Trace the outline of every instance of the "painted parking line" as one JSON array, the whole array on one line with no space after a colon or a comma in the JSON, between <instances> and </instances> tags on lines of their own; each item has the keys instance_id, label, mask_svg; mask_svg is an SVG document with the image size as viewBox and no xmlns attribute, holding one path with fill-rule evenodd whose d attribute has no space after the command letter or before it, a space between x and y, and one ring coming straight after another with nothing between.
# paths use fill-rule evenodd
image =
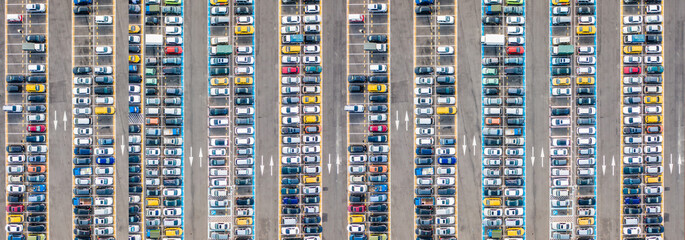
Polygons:
<instances>
[{"instance_id":1,"label":"painted parking line","mask_svg":"<svg viewBox=\"0 0 685 240\"><path fill-rule=\"evenodd\" d=\"M503 4L486 4L481 0L481 50L482 108L481 118L482 140L482 210L482 238L487 239L495 237L526 237L525 194L526 190L525 177L526 160L525 149L526 116L525 97L526 84L525 77L525 27L525 1L508 0ZM508 107L500 107L504 101Z\"/></svg>"},{"instance_id":2,"label":"painted parking line","mask_svg":"<svg viewBox=\"0 0 685 240\"><path fill-rule=\"evenodd\" d=\"M457 72L455 52L457 48L456 28L457 10L456 1L450 2L443 1L435 4L421 5L431 7L435 14L421 15L413 12L414 28L414 102L416 111L414 138L414 166L415 170L414 185L414 203L415 207L414 216L414 238L428 238L433 239L456 238L458 234L457 229L458 200L457 191L457 165L456 153L457 139L456 94L457 80L455 74L441 75L432 70L427 73L419 73L419 69L445 67L452 67ZM439 130L433 134L427 134L416 132L434 128ZM454 108L452 115L439 112ZM434 173L423 175L424 169ZM435 211L425 211L434 207L438 206ZM440 83L436 82L438 78L442 79ZM429 109L431 113L422 113ZM443 81L450 78L454 81ZM421 44L426 41L431 44ZM428 32L433 34L423 35ZM451 16L451 20L446 19Z\"/></svg>"},{"instance_id":3,"label":"painted parking line","mask_svg":"<svg viewBox=\"0 0 685 240\"><path fill-rule=\"evenodd\" d=\"M7 167L5 174L6 184L5 192L8 205L6 209L7 221L4 237L9 239L15 237L46 236L50 233L48 223L49 191L48 171L49 135L49 82L47 78L49 70L48 61L48 19L49 7L46 1L35 2L32 6L37 6L37 10L29 11L29 3L11 1L6 4L15 4L16 8L5 7L5 34L4 39L6 44L4 67L7 79L4 99L5 105L5 156ZM32 42L25 41L25 37L30 35L40 35L46 39ZM32 109L36 107L45 107L41 114ZM7 14L18 14L21 21L15 17Z\"/></svg>"},{"instance_id":4,"label":"painted parking line","mask_svg":"<svg viewBox=\"0 0 685 240\"><path fill-rule=\"evenodd\" d=\"M598 231L596 218L597 202L596 134L597 128L596 114L597 110L596 65L596 23L595 4L580 4L574 1L565 6L550 0L550 70L551 74L550 79L550 153L553 153L550 162L550 238L570 238L575 239L596 236ZM568 110L567 114L562 112Z\"/></svg>"},{"instance_id":5,"label":"painted parking line","mask_svg":"<svg viewBox=\"0 0 685 240\"><path fill-rule=\"evenodd\" d=\"M663 3L647 4L640 1L633 3L621 2L621 29L621 109L621 145L622 149L620 157L621 191L621 223L620 238L642 238L649 237L662 239L664 230L664 207L663 154L664 102L663 91L664 69L663 54Z\"/></svg>"}]
</instances>

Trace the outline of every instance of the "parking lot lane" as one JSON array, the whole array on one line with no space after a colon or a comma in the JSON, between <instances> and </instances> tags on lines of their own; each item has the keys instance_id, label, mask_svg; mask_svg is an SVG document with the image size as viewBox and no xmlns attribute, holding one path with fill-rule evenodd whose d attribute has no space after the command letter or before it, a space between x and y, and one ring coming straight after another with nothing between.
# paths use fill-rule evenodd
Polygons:
<instances>
[{"instance_id":1,"label":"parking lot lane","mask_svg":"<svg viewBox=\"0 0 685 240\"><path fill-rule=\"evenodd\" d=\"M480 208L473 206L479 206L482 200L480 196L481 166L480 156L481 148L480 129L478 125L480 120L481 84L480 72L481 68L480 60L476 60L473 56L480 56L480 47L475 47L480 45L480 29L473 27L480 25L480 1L458 1L457 25L458 45L456 52L459 65L457 78L459 79L457 91L458 113L458 141L463 141L465 136L467 143L467 151L463 151L463 143L460 142L458 152L458 190L458 235L458 239L481 239L481 222L473 219L480 219ZM474 153L472 145L474 138L476 143L476 150Z\"/></svg>"},{"instance_id":2,"label":"parking lot lane","mask_svg":"<svg viewBox=\"0 0 685 240\"><path fill-rule=\"evenodd\" d=\"M49 116L51 131L49 142L53 146L58 146L71 142L72 120L63 121L63 115L71 116L71 94L64 94L72 91L70 82L71 76L71 36L72 32L71 23L71 11L72 3L68 1L52 1L49 6L49 16L48 20L51 24L48 30L48 50L51 54L48 64L50 68L48 79L55 79L48 90L49 94L50 110ZM71 202L71 194L50 194L48 201L51 206L49 214L50 239L68 239L72 236L70 231L64 231L71 228L72 223ZM53 172L63 174L49 174L49 180L48 191L68 193L72 191L71 163L60 161L50 161L48 168ZM65 147L53 147L49 152L49 159L71 159L71 148ZM58 122L58 129L54 129L53 122L57 117Z\"/></svg>"},{"instance_id":3,"label":"parking lot lane","mask_svg":"<svg viewBox=\"0 0 685 240\"><path fill-rule=\"evenodd\" d=\"M664 27L664 47L667 51L664 55L664 60L666 64L665 75L665 116L665 128L673 131L665 131L665 144L664 148L668 158L673 154L673 172L671 173L669 168L665 178L666 191L665 196L666 202L665 228L664 239L682 238L685 234L684 226L685 216L685 199L683 175L685 171L678 161L685 161L685 117L685 112L681 104L684 98L685 84L681 77L685 75L683 64L685 60L685 29L682 25L685 21L685 13L677 9L685 9L685 3L681 1L664 1L665 20Z\"/></svg>"},{"instance_id":4,"label":"parking lot lane","mask_svg":"<svg viewBox=\"0 0 685 240\"><path fill-rule=\"evenodd\" d=\"M112 136L116 139L115 158L120 162L115 169L115 180L116 184L114 188L115 194L115 206L116 212L115 229L116 239L127 239L129 235L129 229L127 209L129 205L128 196L128 189L129 185L128 178L128 168L122 166L127 166L128 152L126 148L121 148L128 145L128 111L116 111L115 116L114 130L116 129L116 135ZM113 10L115 15L114 19L118 19L114 29L115 38L113 43L114 53L114 63L119 63L119 68L124 70L128 62L128 31L127 27L129 21L127 4L116 4ZM115 78L117 81L114 87L116 106L124 106L118 109L125 109L128 104L128 84L123 84L128 82L128 71L115 71Z\"/></svg>"},{"instance_id":5,"label":"parking lot lane","mask_svg":"<svg viewBox=\"0 0 685 240\"><path fill-rule=\"evenodd\" d=\"M258 90L255 97L256 125L257 130L256 141L256 153L255 164L264 165L263 175L260 168L256 182L255 221L257 222L255 239L277 239L279 230L278 207L279 178L278 157L280 150L278 143L280 139L274 138L279 135L278 123L278 108L274 107L280 100L278 96L279 88L275 82L278 78L279 67L278 46L280 35L277 28L280 19L274 17L278 12L278 5L270 1L255 1L256 14L255 21L259 24L255 32L256 58L255 70L258 78L266 80L260 81L255 81L255 86ZM272 156L275 166L269 167ZM260 162L263 155L264 163ZM274 174L270 173L272 167Z\"/></svg>"},{"instance_id":6,"label":"parking lot lane","mask_svg":"<svg viewBox=\"0 0 685 240\"><path fill-rule=\"evenodd\" d=\"M208 134L207 121L208 117L207 108L207 75L207 5L185 2L184 7L184 40L185 60L184 71L186 75L184 86L186 95L185 99L185 116L184 121L185 129L184 139L186 143L184 148L185 158L185 165L188 170L184 172L185 196L184 200L185 222L184 234L186 239L208 239L208 223L207 212L208 192L207 188L196 186L209 186L207 177L209 161L207 150L208 142L207 138ZM193 158L192 165L190 161L191 153ZM202 158L198 157L202 151Z\"/></svg>"},{"instance_id":7,"label":"parking lot lane","mask_svg":"<svg viewBox=\"0 0 685 240\"><path fill-rule=\"evenodd\" d=\"M392 88L390 100L390 112L388 112L388 127L392 129L390 133L390 146L399 146L390 148L390 168L392 173L390 179L391 197L390 201L391 215L390 224L391 236L398 238L413 236L414 223L413 204L413 187L414 178L408 177L413 175L413 164L411 163L413 154L413 133L414 127L413 120L414 106L412 102L413 82L413 42L412 13L414 9L414 1L391 1L389 7L391 12L388 20L391 24L390 35L390 60L391 84ZM409 123L404 122L405 114L409 114ZM394 126L396 120L400 121L400 129ZM404 129L405 123L409 125L408 130Z\"/></svg>"},{"instance_id":8,"label":"parking lot lane","mask_svg":"<svg viewBox=\"0 0 685 240\"><path fill-rule=\"evenodd\" d=\"M526 207L527 224L526 233L530 239L541 239L549 235L549 221L540 221L549 217L549 176L548 172L549 158L540 158L540 151L545 148L545 156L549 155L547 149L549 145L548 130L545 126L549 126L548 120L549 104L547 96L549 95L549 82L542 79L548 79L549 69L548 47L549 37L548 25L549 19L549 5L532 1L526 4L526 52L526 68L527 79L526 94L527 98L526 109L526 122L527 126L526 139L526 167L526 196L527 200ZM535 163L531 162L534 156Z\"/></svg>"},{"instance_id":9,"label":"parking lot lane","mask_svg":"<svg viewBox=\"0 0 685 240\"><path fill-rule=\"evenodd\" d=\"M322 6L322 14L326 19L322 25L323 32L322 36L323 40L322 49L325 56L322 60L326 69L323 73L324 84L322 84L323 97L327 100L322 108L323 125L322 138L323 143L322 152L323 169L322 180L324 189L323 198L323 227L323 239L347 239L347 231L344 227L347 223L347 209L339 204L346 201L346 176L347 162L345 158L346 135L345 112L342 110L345 104L345 96L346 84L343 76L345 76L346 48L346 38L340 36L345 36L346 24L340 24L347 20L345 11L340 10L346 8L345 1L327 1ZM328 171L329 155L331 167ZM339 158L340 164L336 164Z\"/></svg>"},{"instance_id":10,"label":"parking lot lane","mask_svg":"<svg viewBox=\"0 0 685 240\"><path fill-rule=\"evenodd\" d=\"M620 65L620 38L619 34L620 14L620 1L600 1L597 5L597 12L598 32L597 39L598 51L597 60L598 64L597 89L598 93L597 97L598 109L602 113L597 115L597 121L600 128L597 139L598 159L598 173L597 190L598 194L597 209L598 220L597 227L599 232L598 239L619 239L621 221L619 213L621 208L615 206L620 197L620 147L621 138L617 133L621 131L620 122L620 89L616 84L620 77L617 69ZM606 168L605 173L600 173L603 163L606 158ZM616 160L615 175L612 171L612 160Z\"/></svg>"}]
</instances>

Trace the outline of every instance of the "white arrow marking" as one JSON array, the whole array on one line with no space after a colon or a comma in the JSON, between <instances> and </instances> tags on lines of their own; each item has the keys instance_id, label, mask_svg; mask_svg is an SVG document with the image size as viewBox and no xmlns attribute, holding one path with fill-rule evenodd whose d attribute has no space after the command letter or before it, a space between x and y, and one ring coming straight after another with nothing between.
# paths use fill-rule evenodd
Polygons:
<instances>
[{"instance_id":1,"label":"white arrow marking","mask_svg":"<svg viewBox=\"0 0 685 240\"><path fill-rule=\"evenodd\" d=\"M545 158L544 152L544 148L542 149L541 150L540 158L541 166L542 167L544 168L544 158L545 160L544 156ZM533 153L534 155L534 152Z\"/></svg>"},{"instance_id":2,"label":"white arrow marking","mask_svg":"<svg viewBox=\"0 0 685 240\"><path fill-rule=\"evenodd\" d=\"M261 163L260 167L261 175L263 175L264 169L264 159L262 154L261 159Z\"/></svg>"},{"instance_id":3,"label":"white arrow marking","mask_svg":"<svg viewBox=\"0 0 685 240\"><path fill-rule=\"evenodd\" d=\"M605 175L606 165L606 161L605 156L603 156L603 160L602 169L603 175Z\"/></svg>"},{"instance_id":4,"label":"white arrow marking","mask_svg":"<svg viewBox=\"0 0 685 240\"><path fill-rule=\"evenodd\" d=\"M337 154L336 157L336 174L339 174L339 168L341 163L339 154Z\"/></svg>"},{"instance_id":5,"label":"white arrow marking","mask_svg":"<svg viewBox=\"0 0 685 240\"><path fill-rule=\"evenodd\" d=\"M121 148L120 147L121 151L122 156L124 153L124 147L125 149L124 140L124 135L122 134L120 139L121 145L120 144Z\"/></svg>"},{"instance_id":6,"label":"white arrow marking","mask_svg":"<svg viewBox=\"0 0 685 240\"><path fill-rule=\"evenodd\" d=\"M189 160L191 167L193 164L193 158L194 160L193 153L193 149L194 148L190 147L190 151Z\"/></svg>"},{"instance_id":7,"label":"white arrow marking","mask_svg":"<svg viewBox=\"0 0 685 240\"><path fill-rule=\"evenodd\" d=\"M200 163L200 167L202 167L202 160L203 154L202 147L199 153L198 158L198 159Z\"/></svg>"},{"instance_id":8,"label":"white arrow marking","mask_svg":"<svg viewBox=\"0 0 685 240\"><path fill-rule=\"evenodd\" d=\"M534 154L533 155L532 153L531 160L532 166L534 166L535 160L535 158ZM533 154L534 152L534 148L533 146L532 149Z\"/></svg>"},{"instance_id":9,"label":"white arrow marking","mask_svg":"<svg viewBox=\"0 0 685 240\"><path fill-rule=\"evenodd\" d=\"M472 141L473 153L474 157L476 154L476 144L477 146L476 141L475 134Z\"/></svg>"},{"instance_id":10,"label":"white arrow marking","mask_svg":"<svg viewBox=\"0 0 685 240\"><path fill-rule=\"evenodd\" d=\"M405 110L405 131L408 131L408 125L409 119L408 114Z\"/></svg>"},{"instance_id":11,"label":"white arrow marking","mask_svg":"<svg viewBox=\"0 0 685 240\"><path fill-rule=\"evenodd\" d=\"M332 165L331 162L331 154L329 154L328 157L328 169L330 175Z\"/></svg>"},{"instance_id":12,"label":"white arrow marking","mask_svg":"<svg viewBox=\"0 0 685 240\"><path fill-rule=\"evenodd\" d=\"M399 118L400 120L399 116L399 112L400 111L396 110L396 115L395 119L396 129L400 128L399 127L399 120L400 122Z\"/></svg>"},{"instance_id":13,"label":"white arrow marking","mask_svg":"<svg viewBox=\"0 0 685 240\"><path fill-rule=\"evenodd\" d=\"M682 159L679 154L678 157L678 174L681 174L681 171Z\"/></svg>"},{"instance_id":14,"label":"white arrow marking","mask_svg":"<svg viewBox=\"0 0 685 240\"><path fill-rule=\"evenodd\" d=\"M615 161L615 157L613 155L612 157L612 164L611 162L612 168L612 176L616 175L615 174L615 165L616 165Z\"/></svg>"},{"instance_id":15,"label":"white arrow marking","mask_svg":"<svg viewBox=\"0 0 685 240\"><path fill-rule=\"evenodd\" d=\"M58 121L57 118L58 120L56 109L54 112L54 122L53 120L54 126L54 130L58 129L57 128Z\"/></svg>"},{"instance_id":16,"label":"white arrow marking","mask_svg":"<svg viewBox=\"0 0 685 240\"><path fill-rule=\"evenodd\" d=\"M273 176L273 167L274 165L273 160L273 156L271 156L270 159L270 165L269 163L270 167L270 175Z\"/></svg>"},{"instance_id":17,"label":"white arrow marking","mask_svg":"<svg viewBox=\"0 0 685 240\"><path fill-rule=\"evenodd\" d=\"M463 154L465 154L467 146L466 143L466 137L464 134L463 139L463 146L462 144L463 148Z\"/></svg>"},{"instance_id":18,"label":"white arrow marking","mask_svg":"<svg viewBox=\"0 0 685 240\"><path fill-rule=\"evenodd\" d=\"M670 161L669 165L670 169L670 173L672 174L673 168L673 156L674 155L670 154Z\"/></svg>"},{"instance_id":19,"label":"white arrow marking","mask_svg":"<svg viewBox=\"0 0 685 240\"><path fill-rule=\"evenodd\" d=\"M66 127L67 123L66 125L67 118L66 111L64 111L63 114L63 131L66 131Z\"/></svg>"}]
</instances>

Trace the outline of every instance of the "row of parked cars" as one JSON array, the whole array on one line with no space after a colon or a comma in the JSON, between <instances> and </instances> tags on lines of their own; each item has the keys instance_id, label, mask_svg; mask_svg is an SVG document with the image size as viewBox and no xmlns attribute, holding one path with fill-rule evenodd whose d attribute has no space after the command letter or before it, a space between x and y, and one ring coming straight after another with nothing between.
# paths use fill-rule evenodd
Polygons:
<instances>
[{"instance_id":1,"label":"row of parked cars","mask_svg":"<svg viewBox=\"0 0 685 240\"><path fill-rule=\"evenodd\" d=\"M210 239L236 239L241 240L254 239L254 193L254 147L255 143L254 106L255 102L254 93L254 28L253 1L210 1L208 11L209 85L209 142L210 163L209 168L209 210L208 235ZM249 33L240 33L240 28L247 28Z\"/></svg>"},{"instance_id":2,"label":"row of parked cars","mask_svg":"<svg viewBox=\"0 0 685 240\"><path fill-rule=\"evenodd\" d=\"M6 188L6 225L4 229L8 240L41 240L46 238L47 228L47 195L47 130L46 117L47 97L46 93L48 84L46 71L47 47L46 39L47 25L42 32L33 31L29 34L26 28L22 25L25 15L29 21L43 22L47 21L46 4L40 3L24 4L18 11L23 13L7 14L7 31L11 33L19 32L18 36L10 36L6 38L9 44L21 44L22 48L19 52L9 50L8 55L18 55L18 57L5 59L7 68L4 112L6 116L6 170L5 174ZM31 64L21 64L23 59L28 59ZM20 60L15 63L13 59Z\"/></svg>"},{"instance_id":3,"label":"row of parked cars","mask_svg":"<svg viewBox=\"0 0 685 240\"><path fill-rule=\"evenodd\" d=\"M525 232L525 65L525 9L522 1L482 0L482 22L483 30L481 39L482 51L482 126L482 230L483 236L487 238L500 238L505 236L509 239L521 239Z\"/></svg>"},{"instance_id":4,"label":"row of parked cars","mask_svg":"<svg viewBox=\"0 0 685 240\"><path fill-rule=\"evenodd\" d=\"M129 134L128 144L129 162L129 191L131 203L129 207L129 238L135 240L153 238L179 239L183 236L184 196L183 166L184 152L183 126L184 120L183 108L184 100L183 78L184 16L183 0L147 0L141 1L129 0L129 84L128 88L129 122L128 130Z\"/></svg>"},{"instance_id":5,"label":"row of parked cars","mask_svg":"<svg viewBox=\"0 0 685 240\"><path fill-rule=\"evenodd\" d=\"M354 63L363 65L356 69L351 69L348 73L348 102L344 109L349 115L348 120L350 139L348 147L348 220L347 232L350 240L364 240L368 239L385 240L389 238L390 205L389 138L388 112L389 92L390 88L388 70L389 28L385 31L378 31L366 34L362 42L348 42L348 48L355 48L358 52L362 46L367 61ZM388 18L389 4L380 2L366 4L366 9L361 13L348 15L350 32L365 32L365 19L381 19Z\"/></svg>"},{"instance_id":6,"label":"row of parked cars","mask_svg":"<svg viewBox=\"0 0 685 240\"><path fill-rule=\"evenodd\" d=\"M551 71L550 84L551 109L550 114L550 206L551 210L550 239L592 239L596 234L596 176L597 172L596 163L596 59L596 28L595 1L582 0L580 1L553 1L550 7L550 27L556 35L550 36L550 67ZM571 215L573 220L567 221ZM577 27L568 28L573 25Z\"/></svg>"},{"instance_id":7,"label":"row of parked cars","mask_svg":"<svg viewBox=\"0 0 685 240\"><path fill-rule=\"evenodd\" d=\"M435 35L440 41L432 43L428 46L416 46L416 52L428 52L429 54L416 56L416 62L423 62L434 63L434 65L423 65L415 66L414 73L415 78L414 83L415 148L414 161L415 172L414 195L415 215L414 234L416 239L425 240L439 239L450 240L456 240L457 205L456 182L457 161L456 154L456 92L455 65L456 29L452 23L436 21L440 18L455 18L455 15L437 15L442 13L455 14L457 1L449 2L432 3L432 1L416 1L416 24L429 23L418 27L416 35ZM438 31L431 30L436 24ZM425 12L421 9L431 9ZM443 33L450 36L441 36Z\"/></svg>"},{"instance_id":8,"label":"row of parked cars","mask_svg":"<svg viewBox=\"0 0 685 240\"><path fill-rule=\"evenodd\" d=\"M663 50L663 24L664 20L661 0L624 0L622 5L623 9L621 30L623 46L622 53L622 128L623 132L622 147L622 192L621 209L622 213L621 226L622 237L655 240L663 240L664 225L663 206L663 171L663 73L664 69Z\"/></svg>"},{"instance_id":9,"label":"row of parked cars","mask_svg":"<svg viewBox=\"0 0 685 240\"><path fill-rule=\"evenodd\" d=\"M112 42L106 44L101 42L100 45L90 44L89 54L74 55L75 63L72 70L73 81L72 85L73 153L72 165L73 169L73 232L74 239L90 239L94 237L105 239L114 239L114 227L115 221L114 210L115 160L114 155L116 146L112 131L114 122L113 114L115 113L114 96L114 66L111 65L114 57L114 47ZM74 10L76 30L74 41L78 43L84 42L88 38L75 36L88 34L79 32L92 21L102 30L95 33L90 33L94 38L99 33L109 30L114 35L113 16L109 15L97 15L114 10L110 7L102 7L94 9L91 1L74 1ZM79 11L79 9L88 9L88 11ZM79 63L88 63L91 65L83 65Z\"/></svg>"},{"instance_id":10,"label":"row of parked cars","mask_svg":"<svg viewBox=\"0 0 685 240\"><path fill-rule=\"evenodd\" d=\"M279 204L281 216L279 220L279 238L286 240L302 239L309 240L320 240L323 229L321 212L322 182L321 144L322 100L322 61L321 52L322 10L318 0L281 0L280 37L280 64L281 68L280 81L280 140L281 151L280 158L280 194Z\"/></svg>"}]
</instances>

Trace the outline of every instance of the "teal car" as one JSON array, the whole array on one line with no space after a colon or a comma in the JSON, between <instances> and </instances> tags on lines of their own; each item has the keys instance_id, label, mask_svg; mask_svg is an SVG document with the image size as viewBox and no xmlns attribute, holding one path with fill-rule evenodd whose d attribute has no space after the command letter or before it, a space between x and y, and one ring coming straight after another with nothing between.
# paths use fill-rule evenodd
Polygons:
<instances>
[{"instance_id":1,"label":"teal car","mask_svg":"<svg viewBox=\"0 0 685 240\"><path fill-rule=\"evenodd\" d=\"M660 65L656 66L649 66L646 68L646 72L650 74L659 74L663 73L664 69L664 67Z\"/></svg>"},{"instance_id":2,"label":"teal car","mask_svg":"<svg viewBox=\"0 0 685 240\"><path fill-rule=\"evenodd\" d=\"M497 75L497 68L482 68L482 75Z\"/></svg>"},{"instance_id":3,"label":"teal car","mask_svg":"<svg viewBox=\"0 0 685 240\"><path fill-rule=\"evenodd\" d=\"M499 78L483 78L482 81L482 85L499 85Z\"/></svg>"}]
</instances>

